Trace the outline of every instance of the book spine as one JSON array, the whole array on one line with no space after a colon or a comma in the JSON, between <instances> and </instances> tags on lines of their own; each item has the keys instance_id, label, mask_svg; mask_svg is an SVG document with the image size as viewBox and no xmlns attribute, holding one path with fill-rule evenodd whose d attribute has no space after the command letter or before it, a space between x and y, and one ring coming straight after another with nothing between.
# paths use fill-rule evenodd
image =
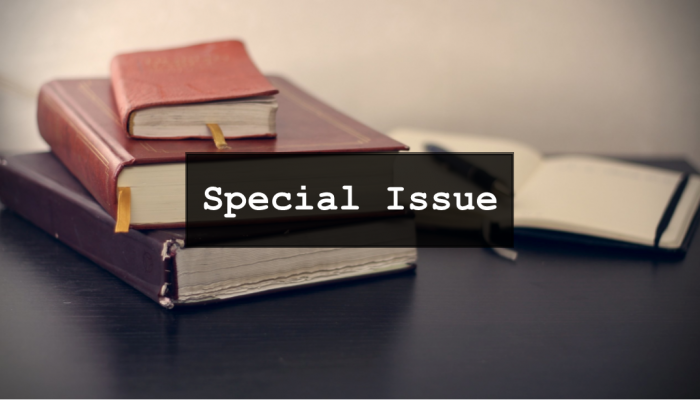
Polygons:
<instances>
[{"instance_id":1,"label":"book spine","mask_svg":"<svg viewBox=\"0 0 700 400\"><path fill-rule=\"evenodd\" d=\"M129 117L132 111L135 107L129 104L130 103L126 93L127 91L124 85L124 78L122 75L121 58L117 56L112 59L110 66L110 75L113 93L119 119L125 130L131 135L132 132L129 129Z\"/></svg>"},{"instance_id":2,"label":"book spine","mask_svg":"<svg viewBox=\"0 0 700 400\"><path fill-rule=\"evenodd\" d=\"M116 188L117 176L126 162L120 157L105 143L100 138L90 125L80 118L60 93L60 89L56 82L49 82L42 87L39 96L37 114L37 120L40 133L50 146L52 151L103 207L106 211L116 218L117 201Z\"/></svg>"},{"instance_id":3,"label":"book spine","mask_svg":"<svg viewBox=\"0 0 700 400\"><path fill-rule=\"evenodd\" d=\"M171 308L173 303L169 296L176 293L175 288L169 288L169 282L173 265L173 259L170 253L172 240L155 238L135 230L122 234L114 234L114 220L91 199L66 189L58 183L19 166L14 166L12 159L0 161L0 200L6 206L79 253L85 256L166 308Z\"/></svg>"}]
</instances>

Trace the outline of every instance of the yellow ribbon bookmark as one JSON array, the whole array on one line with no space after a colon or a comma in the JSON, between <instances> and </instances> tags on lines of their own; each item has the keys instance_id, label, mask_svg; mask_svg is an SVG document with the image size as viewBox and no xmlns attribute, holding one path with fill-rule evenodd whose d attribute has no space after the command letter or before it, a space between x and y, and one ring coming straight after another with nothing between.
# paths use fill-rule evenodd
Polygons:
<instances>
[{"instance_id":1,"label":"yellow ribbon bookmark","mask_svg":"<svg viewBox=\"0 0 700 400\"><path fill-rule=\"evenodd\" d=\"M130 219L131 198L131 194L130 187L118 187L118 201L117 216L115 228L115 233L125 233L129 231Z\"/></svg>"},{"instance_id":2,"label":"yellow ribbon bookmark","mask_svg":"<svg viewBox=\"0 0 700 400\"><path fill-rule=\"evenodd\" d=\"M231 149L227 144L222 131L218 124L206 124L212 135L215 144L218 149Z\"/></svg>"}]
</instances>

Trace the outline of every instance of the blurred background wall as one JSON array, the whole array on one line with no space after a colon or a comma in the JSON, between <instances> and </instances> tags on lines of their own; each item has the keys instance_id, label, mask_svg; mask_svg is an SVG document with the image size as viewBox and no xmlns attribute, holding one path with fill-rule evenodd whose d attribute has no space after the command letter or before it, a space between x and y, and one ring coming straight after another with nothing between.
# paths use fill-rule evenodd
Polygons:
<instances>
[{"instance_id":1,"label":"blurred background wall","mask_svg":"<svg viewBox=\"0 0 700 400\"><path fill-rule=\"evenodd\" d=\"M574 0L421 1L394 0L350 1L225 1L120 1L5 1L0 3L0 149L41 149L44 145L35 129L34 108L37 90L44 81L59 77L107 76L109 61L115 53L188 44L226 38L244 39L256 63L264 72L284 75L334 106L380 131L409 126L508 137L525 141L546 152L586 152L602 154L683 156L700 168L700 1Z\"/></svg>"}]
</instances>

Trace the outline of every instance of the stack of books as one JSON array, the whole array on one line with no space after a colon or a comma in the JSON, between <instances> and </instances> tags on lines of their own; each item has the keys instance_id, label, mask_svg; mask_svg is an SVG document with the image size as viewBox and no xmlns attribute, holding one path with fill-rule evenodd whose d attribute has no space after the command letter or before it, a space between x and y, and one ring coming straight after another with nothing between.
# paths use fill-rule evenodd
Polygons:
<instances>
[{"instance_id":1,"label":"stack of books","mask_svg":"<svg viewBox=\"0 0 700 400\"><path fill-rule=\"evenodd\" d=\"M236 153L393 152L406 149L404 145L377 132L322 103L282 77L264 77L249 58L242 43L234 40L167 50L122 54L113 59L110 79L55 80L42 86L38 102L38 124L41 135L51 147L51 153L27 154L3 158L0 167L0 202L167 308L182 304L199 304L313 284L414 269L417 254L414 248L188 248L185 233L185 153L209 152Z\"/></svg>"}]
</instances>

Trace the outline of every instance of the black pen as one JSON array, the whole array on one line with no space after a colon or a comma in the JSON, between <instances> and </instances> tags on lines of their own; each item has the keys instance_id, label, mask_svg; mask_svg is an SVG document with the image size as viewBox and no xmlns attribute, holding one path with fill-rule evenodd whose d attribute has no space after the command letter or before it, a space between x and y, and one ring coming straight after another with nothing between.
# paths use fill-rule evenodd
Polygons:
<instances>
[{"instance_id":1,"label":"black pen","mask_svg":"<svg viewBox=\"0 0 700 400\"><path fill-rule=\"evenodd\" d=\"M446 164L451 169L466 178L466 179L475 183L484 189L493 191L497 191L507 195L511 194L510 187L492 175L480 168L470 163L462 157L438 146L433 144L426 144L426 150L432 153L437 160Z\"/></svg>"}]
</instances>

